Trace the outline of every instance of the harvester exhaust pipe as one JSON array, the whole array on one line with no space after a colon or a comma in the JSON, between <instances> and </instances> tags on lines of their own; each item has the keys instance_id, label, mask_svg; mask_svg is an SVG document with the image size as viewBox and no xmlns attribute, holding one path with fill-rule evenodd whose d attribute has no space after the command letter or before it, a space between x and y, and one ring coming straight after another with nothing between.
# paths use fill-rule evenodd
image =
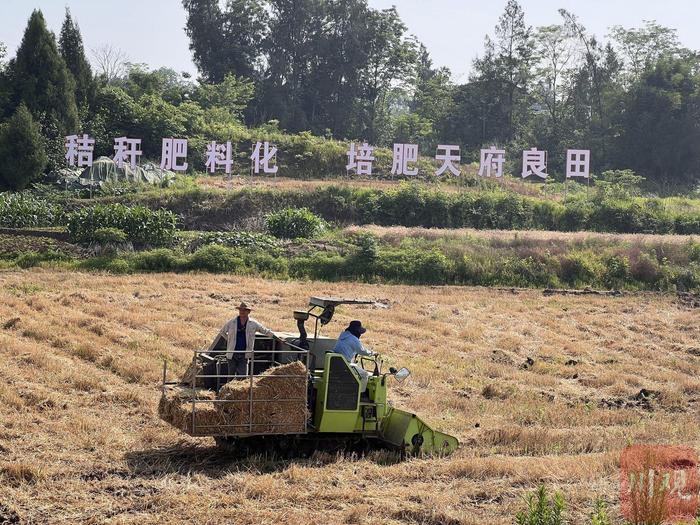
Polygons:
<instances>
[{"instance_id":1,"label":"harvester exhaust pipe","mask_svg":"<svg viewBox=\"0 0 700 525\"><path fill-rule=\"evenodd\" d=\"M299 333L299 342L298 346L303 349L307 350L309 349L308 336L307 332L305 328L305 323L309 316L308 312L302 311L294 311L294 317L297 321L297 325Z\"/></svg>"}]
</instances>

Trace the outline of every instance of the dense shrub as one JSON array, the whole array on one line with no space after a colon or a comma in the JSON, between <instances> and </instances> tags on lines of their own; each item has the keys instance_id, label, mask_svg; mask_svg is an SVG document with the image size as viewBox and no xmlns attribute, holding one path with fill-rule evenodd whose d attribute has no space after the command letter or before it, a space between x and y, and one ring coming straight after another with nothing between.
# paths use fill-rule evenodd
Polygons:
<instances>
[{"instance_id":1,"label":"dense shrub","mask_svg":"<svg viewBox=\"0 0 700 525\"><path fill-rule=\"evenodd\" d=\"M599 264L597 264L593 258L586 254L579 252L573 252L561 258L560 266L560 280L570 286L591 286L597 281L602 270Z\"/></svg>"},{"instance_id":2,"label":"dense shrub","mask_svg":"<svg viewBox=\"0 0 700 525\"><path fill-rule=\"evenodd\" d=\"M700 262L700 243L692 241L690 241L687 246L688 248L688 257L690 261L696 262Z\"/></svg>"},{"instance_id":3,"label":"dense shrub","mask_svg":"<svg viewBox=\"0 0 700 525\"><path fill-rule=\"evenodd\" d=\"M316 279L331 281L335 281L348 276L346 272L346 259L339 255L333 255L317 253L309 257L298 257L294 258L289 261L289 272L290 276L298 278L303 277L308 277Z\"/></svg>"},{"instance_id":4,"label":"dense shrub","mask_svg":"<svg viewBox=\"0 0 700 525\"><path fill-rule=\"evenodd\" d=\"M213 244L223 246L234 248L242 248L266 251L278 253L281 243L277 238L266 234L246 231L231 231L229 232L198 232L191 237L186 244L188 251L194 251L200 247Z\"/></svg>"},{"instance_id":5,"label":"dense shrub","mask_svg":"<svg viewBox=\"0 0 700 525\"><path fill-rule=\"evenodd\" d=\"M631 278L652 288L656 284L661 282L663 277L663 269L656 256L642 252L637 256L635 260L630 262L630 274Z\"/></svg>"},{"instance_id":6,"label":"dense shrub","mask_svg":"<svg viewBox=\"0 0 700 525\"><path fill-rule=\"evenodd\" d=\"M137 268L131 265L129 261L119 257L107 256L101 256L97 257L94 257L80 261L75 265L75 267L82 270L95 271L103 271L116 274L126 274L136 270L141 270L141 268Z\"/></svg>"},{"instance_id":7,"label":"dense shrub","mask_svg":"<svg viewBox=\"0 0 700 525\"><path fill-rule=\"evenodd\" d=\"M70 257L61 252L53 250L39 252L33 251L26 252L18 256L15 261L15 264L21 268L30 268L38 265L44 262L57 262L70 260Z\"/></svg>"},{"instance_id":8,"label":"dense shrub","mask_svg":"<svg viewBox=\"0 0 700 525\"><path fill-rule=\"evenodd\" d=\"M631 276L630 269L630 264L628 258L622 255L610 255L603 260L604 268L602 279L604 284L609 288L619 288L624 286L629 281Z\"/></svg>"},{"instance_id":9,"label":"dense shrub","mask_svg":"<svg viewBox=\"0 0 700 525\"><path fill-rule=\"evenodd\" d=\"M307 208L286 208L279 211L271 213L266 216L266 225L270 234L278 238L292 239L297 238L311 238L317 235L324 227L324 221Z\"/></svg>"},{"instance_id":10,"label":"dense shrub","mask_svg":"<svg viewBox=\"0 0 700 525\"><path fill-rule=\"evenodd\" d=\"M100 244L113 244L126 243L128 239L126 234L123 230L116 228L100 228L94 231L93 237L93 241Z\"/></svg>"},{"instance_id":11,"label":"dense shrub","mask_svg":"<svg viewBox=\"0 0 700 525\"><path fill-rule=\"evenodd\" d=\"M154 250L138 253L134 255L131 261L133 268L137 270L159 272L173 272L181 270L185 265L185 261L179 257L171 249L162 248Z\"/></svg>"},{"instance_id":12,"label":"dense shrub","mask_svg":"<svg viewBox=\"0 0 700 525\"><path fill-rule=\"evenodd\" d=\"M241 254L246 268L253 269L264 275L275 277L283 277L287 275L288 269L287 258L278 257L271 254L259 252L249 252L245 251Z\"/></svg>"},{"instance_id":13,"label":"dense shrub","mask_svg":"<svg viewBox=\"0 0 700 525\"><path fill-rule=\"evenodd\" d=\"M172 244L176 231L177 219L173 213L162 209L154 211L142 206L129 207L121 204L114 204L106 205L99 204L83 208L68 214L67 229L72 242L87 243L95 241L96 232L105 228L113 228L122 230L126 235L129 241L139 246L166 246Z\"/></svg>"},{"instance_id":14,"label":"dense shrub","mask_svg":"<svg viewBox=\"0 0 700 525\"><path fill-rule=\"evenodd\" d=\"M511 286L532 287L545 287L558 286L559 284L557 277L558 269L557 261L551 257L544 260L539 260L532 257L521 258L522 257L509 257L499 263L496 270L496 281L500 284L506 284Z\"/></svg>"},{"instance_id":15,"label":"dense shrub","mask_svg":"<svg viewBox=\"0 0 700 525\"><path fill-rule=\"evenodd\" d=\"M389 249L380 253L376 262L376 275L384 279L397 282L404 282L422 284L444 283L449 279L452 268L452 264L443 253L435 249L429 250L407 249Z\"/></svg>"},{"instance_id":16,"label":"dense shrub","mask_svg":"<svg viewBox=\"0 0 700 525\"><path fill-rule=\"evenodd\" d=\"M235 252L228 248L211 244L200 249L190 256L186 265L187 269L205 271L219 273L231 273L241 269L244 265L242 258Z\"/></svg>"},{"instance_id":17,"label":"dense shrub","mask_svg":"<svg viewBox=\"0 0 700 525\"><path fill-rule=\"evenodd\" d=\"M28 192L13 193L8 192L4 193L0 193L0 226L12 228L40 227L53 226L57 225L61 220L62 213L58 206L46 200L34 196Z\"/></svg>"},{"instance_id":18,"label":"dense shrub","mask_svg":"<svg viewBox=\"0 0 700 525\"><path fill-rule=\"evenodd\" d=\"M336 251L320 251L312 245L300 252L295 245L287 255L295 254L288 260L284 253L207 245L190 254L164 248L141 252L95 257L81 262L68 262L73 267L122 273L134 271L165 272L202 271L220 273L255 273L278 278L294 277L334 281L345 279L378 282L384 281L413 284L463 284L483 286L534 287L589 287L598 288L700 291L700 261L692 259L698 256L696 243L647 245L643 244L602 245L591 239L569 246L550 242L550 250L540 252L517 238L509 242L502 239L476 239L465 237L464 245L451 239L416 238L406 237L399 244L380 241L373 233L354 230L347 238L335 238ZM48 261L59 263L69 260L67 256L47 252L14 253L7 263L29 267Z\"/></svg>"},{"instance_id":19,"label":"dense shrub","mask_svg":"<svg viewBox=\"0 0 700 525\"><path fill-rule=\"evenodd\" d=\"M345 271L354 276L364 279L369 279L376 274L376 264L379 253L379 242L377 236L369 232L358 232L352 236L352 242L356 247L356 251L349 256L345 265Z\"/></svg>"}]
</instances>

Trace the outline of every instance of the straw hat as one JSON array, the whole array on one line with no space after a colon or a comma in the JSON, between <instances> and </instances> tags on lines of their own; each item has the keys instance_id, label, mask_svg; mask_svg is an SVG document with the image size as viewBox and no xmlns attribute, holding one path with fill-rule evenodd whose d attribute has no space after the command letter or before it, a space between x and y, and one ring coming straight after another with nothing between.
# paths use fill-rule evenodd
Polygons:
<instances>
[{"instance_id":1,"label":"straw hat","mask_svg":"<svg viewBox=\"0 0 700 525\"><path fill-rule=\"evenodd\" d=\"M248 306L245 302L241 302L239 306L236 308L239 310L245 310L249 312L252 310L250 306Z\"/></svg>"}]
</instances>

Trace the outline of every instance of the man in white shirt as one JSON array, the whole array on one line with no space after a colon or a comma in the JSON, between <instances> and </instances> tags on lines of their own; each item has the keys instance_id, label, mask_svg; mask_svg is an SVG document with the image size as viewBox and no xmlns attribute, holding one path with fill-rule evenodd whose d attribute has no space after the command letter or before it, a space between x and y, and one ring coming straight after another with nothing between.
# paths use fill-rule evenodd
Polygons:
<instances>
[{"instance_id":1,"label":"man in white shirt","mask_svg":"<svg viewBox=\"0 0 700 525\"><path fill-rule=\"evenodd\" d=\"M227 349L226 354L229 364L229 373L239 377L247 376L249 374L248 363L253 356L255 337L256 333L260 333L266 335L272 335L272 331L253 318L249 316L251 309L246 303L242 302L238 308L239 315L226 322L219 333L227 339Z\"/></svg>"}]
</instances>

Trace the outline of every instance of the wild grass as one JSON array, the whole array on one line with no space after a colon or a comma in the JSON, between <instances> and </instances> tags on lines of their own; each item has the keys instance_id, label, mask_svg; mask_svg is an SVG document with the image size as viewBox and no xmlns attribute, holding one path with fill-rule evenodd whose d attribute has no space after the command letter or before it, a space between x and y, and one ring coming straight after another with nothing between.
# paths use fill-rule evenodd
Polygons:
<instances>
[{"instance_id":1,"label":"wild grass","mask_svg":"<svg viewBox=\"0 0 700 525\"><path fill-rule=\"evenodd\" d=\"M619 452L629 443L670 443L700 446L697 418L700 366L697 314L678 305L673 297L646 293L620 297L544 296L539 291L505 291L460 287L417 287L319 282L273 281L232 275L168 274L113 276L40 269L0 273L0 388L0 489L2 503L16 510L25 523L119 522L124 523L285 523L468 524L511 525L526 496L542 484L566 497L568 524L589 524L599 496L609 503L607 513L618 519ZM254 304L254 316L272 329L294 331L293 310L304 306L310 295L369 297L390 307L341 307L323 333L334 336L352 319L360 318L369 330L363 341L387 357L387 365L409 367L413 375L404 383L389 382L391 402L424 417L432 426L458 436L463 447L450 458L420 458L395 463L379 453L364 458L323 455L292 461L263 456L237 462L218 453L211 440L187 438L155 417L163 359L168 358L171 377L184 371L193 350L206 345L241 300ZM659 393L646 408L632 402L642 387ZM15 293L25 282L34 284L32 294Z\"/></svg>"}]
</instances>

